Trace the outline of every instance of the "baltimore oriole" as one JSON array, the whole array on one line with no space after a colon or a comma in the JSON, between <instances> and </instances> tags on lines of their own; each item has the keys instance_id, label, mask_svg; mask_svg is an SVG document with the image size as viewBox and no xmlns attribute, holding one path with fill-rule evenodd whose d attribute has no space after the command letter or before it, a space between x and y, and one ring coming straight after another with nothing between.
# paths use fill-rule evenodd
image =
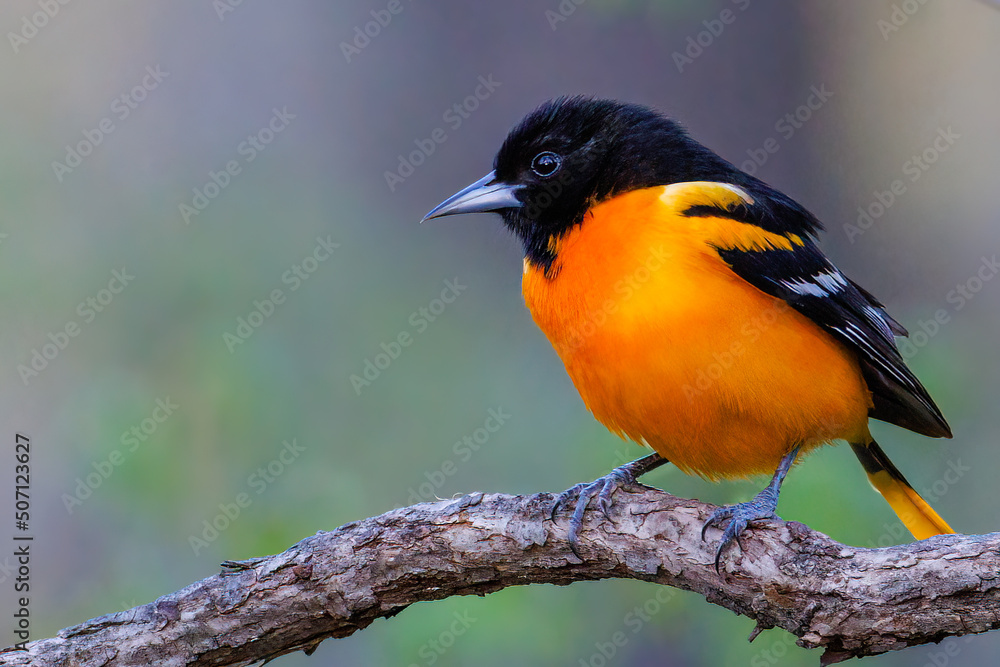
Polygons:
<instances>
[{"instance_id":1,"label":"baltimore oriole","mask_svg":"<svg viewBox=\"0 0 1000 667\"><path fill-rule=\"evenodd\" d=\"M718 509L704 528L729 520L715 557L754 520L774 518L781 482L798 455L838 439L850 443L870 480L917 539L953 531L916 492L873 439L867 425L871 417L932 437L952 437L943 415L897 351L894 337L907 334L877 299L838 270L814 244L821 223L797 202L739 169L693 139L674 121L644 106L576 97L555 99L534 110L511 131L494 159L494 170L430 211L425 218L493 210L524 243L523 295L534 320L554 346L587 407L608 429L656 451L590 484L573 487L578 498L569 536L574 545L585 509L596 494L606 515L613 491L668 460L686 472L717 480L773 472L772 482L751 501Z\"/></svg>"}]
</instances>

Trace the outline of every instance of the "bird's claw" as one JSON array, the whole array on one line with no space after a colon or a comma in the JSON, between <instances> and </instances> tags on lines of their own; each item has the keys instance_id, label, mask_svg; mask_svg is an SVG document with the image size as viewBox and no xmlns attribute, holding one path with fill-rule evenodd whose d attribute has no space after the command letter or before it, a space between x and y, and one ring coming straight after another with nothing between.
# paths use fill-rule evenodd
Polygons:
<instances>
[{"instance_id":1,"label":"bird's claw","mask_svg":"<svg viewBox=\"0 0 1000 667\"><path fill-rule=\"evenodd\" d=\"M720 539L714 562L716 572L720 574L720 565L722 554L727 547L734 542L743 550L739 538L745 530L750 522L763 520L780 519L775 513L776 507L776 499L772 500L769 494L763 492L751 501L718 508L711 514L702 527L702 540L705 541L705 535L709 527L719 525L727 519L729 520Z\"/></svg>"},{"instance_id":2,"label":"bird's claw","mask_svg":"<svg viewBox=\"0 0 1000 667\"><path fill-rule=\"evenodd\" d=\"M569 527L568 540L572 551L577 557L582 559L578 550L578 537L582 526L584 514L596 495L598 504L606 518L611 520L612 496L620 489L631 493L638 487L647 488L637 482L637 476L667 462L654 454L644 458L616 468L606 475L591 482L577 484L558 495L553 502L550 517L555 522L557 512L561 506L569 504L572 499L576 498L575 504Z\"/></svg>"},{"instance_id":3,"label":"bird's claw","mask_svg":"<svg viewBox=\"0 0 1000 667\"><path fill-rule=\"evenodd\" d=\"M620 474L620 469L616 469L610 473L592 482L578 484L560 494L554 502L551 513L551 518L555 522L557 512L561 506L570 504L571 500L576 497L575 503L570 521L568 539L571 549L576 556L582 558L578 550L578 538L582 525L585 512L596 496L600 507L605 516L610 519L611 496L620 488L628 488L636 483L633 477Z\"/></svg>"}]
</instances>

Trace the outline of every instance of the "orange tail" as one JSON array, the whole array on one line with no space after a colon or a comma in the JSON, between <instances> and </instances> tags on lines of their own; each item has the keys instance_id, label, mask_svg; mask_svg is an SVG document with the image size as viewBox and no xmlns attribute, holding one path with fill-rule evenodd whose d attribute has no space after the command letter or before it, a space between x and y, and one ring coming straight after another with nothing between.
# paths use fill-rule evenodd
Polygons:
<instances>
[{"instance_id":1,"label":"orange tail","mask_svg":"<svg viewBox=\"0 0 1000 667\"><path fill-rule=\"evenodd\" d=\"M896 468L876 442L873 440L866 445L851 443L854 452L863 466L872 485L886 500L903 523L918 541L935 535L955 533L950 527L910 485L900 471Z\"/></svg>"}]
</instances>

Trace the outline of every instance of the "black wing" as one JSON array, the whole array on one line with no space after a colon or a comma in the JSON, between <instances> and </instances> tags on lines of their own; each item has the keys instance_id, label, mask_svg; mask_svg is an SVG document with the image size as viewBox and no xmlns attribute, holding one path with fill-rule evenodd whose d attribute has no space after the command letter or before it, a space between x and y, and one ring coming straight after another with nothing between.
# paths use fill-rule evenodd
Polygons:
<instances>
[{"instance_id":1,"label":"black wing","mask_svg":"<svg viewBox=\"0 0 1000 667\"><path fill-rule=\"evenodd\" d=\"M688 211L686 215L727 217L780 232L797 233L803 245L795 245L793 250L773 250L751 251L718 248L720 256L739 276L765 293L782 299L855 351L860 358L863 375L871 392L874 405L869 416L932 437L951 437L951 430L941 412L920 382L907 367L895 344L894 335L906 336L906 330L886 313L882 304L869 293L842 274L822 253L809 236L818 226L815 218L796 203L753 178L738 184L754 199L753 203L732 208L697 206Z\"/></svg>"}]
</instances>

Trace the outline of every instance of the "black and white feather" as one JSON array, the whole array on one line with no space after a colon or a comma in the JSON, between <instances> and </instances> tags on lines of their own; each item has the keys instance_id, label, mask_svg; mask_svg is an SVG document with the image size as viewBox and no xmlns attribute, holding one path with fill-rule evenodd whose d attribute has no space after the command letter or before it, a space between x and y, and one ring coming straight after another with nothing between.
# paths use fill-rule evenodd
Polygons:
<instances>
[{"instance_id":1,"label":"black and white feather","mask_svg":"<svg viewBox=\"0 0 1000 667\"><path fill-rule=\"evenodd\" d=\"M932 437L951 437L951 431L942 414L926 390L908 368L895 343L895 336L907 336L906 330L886 313L883 305L875 297L848 278L825 257L808 235L802 234L802 245L796 245L793 250L773 250L751 251L719 249L720 256L740 277L766 293L780 298L854 350L860 359L864 377L872 393L874 407L869 414L874 417ZM778 224L772 219L772 228L795 229L795 221L786 218L802 215L800 206L785 208L786 198L767 201L769 187L765 186L752 194L756 204L729 210L718 208L714 214L756 224L762 214L746 211L764 200L770 217L787 217ZM699 210L694 215L709 215L707 211Z\"/></svg>"}]
</instances>

